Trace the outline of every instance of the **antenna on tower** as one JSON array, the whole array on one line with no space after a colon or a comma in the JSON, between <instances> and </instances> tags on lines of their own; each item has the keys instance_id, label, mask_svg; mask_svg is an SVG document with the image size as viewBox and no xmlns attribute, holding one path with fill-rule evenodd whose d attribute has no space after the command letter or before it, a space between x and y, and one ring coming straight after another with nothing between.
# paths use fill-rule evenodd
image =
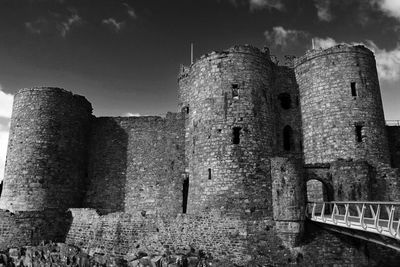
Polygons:
<instances>
[{"instance_id":1,"label":"antenna on tower","mask_svg":"<svg viewBox=\"0 0 400 267\"><path fill-rule=\"evenodd\" d=\"M191 43L191 64L193 64L193 43Z\"/></svg>"}]
</instances>

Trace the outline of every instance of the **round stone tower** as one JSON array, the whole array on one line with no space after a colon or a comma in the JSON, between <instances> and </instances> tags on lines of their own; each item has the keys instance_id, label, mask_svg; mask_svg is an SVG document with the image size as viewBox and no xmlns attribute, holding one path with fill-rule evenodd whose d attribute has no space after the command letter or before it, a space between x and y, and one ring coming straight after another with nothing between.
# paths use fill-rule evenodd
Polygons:
<instances>
[{"instance_id":1,"label":"round stone tower","mask_svg":"<svg viewBox=\"0 0 400 267\"><path fill-rule=\"evenodd\" d=\"M179 77L180 97L180 106L186 114L186 138L187 178L189 182L187 212L192 213L207 209L214 208L232 212L262 214L266 212L271 212L271 186L269 158L273 153L274 121L274 115L272 106L272 64L268 52L263 52L256 48L247 45L233 47L226 51L220 52L213 52L203 56L189 67L183 68Z\"/></svg>"},{"instance_id":2,"label":"round stone tower","mask_svg":"<svg viewBox=\"0 0 400 267\"><path fill-rule=\"evenodd\" d=\"M310 50L303 56L295 61L295 71L300 93L300 99L302 119L304 155L306 164L333 162L339 158L347 159L366 160L372 164L383 163L389 163L389 154L385 128L385 124L382 103L374 56L370 50L362 46L339 45L325 50Z\"/></svg>"},{"instance_id":3,"label":"round stone tower","mask_svg":"<svg viewBox=\"0 0 400 267\"><path fill-rule=\"evenodd\" d=\"M61 209L80 206L85 187L86 171L86 155L92 108L90 103L83 97L58 88L43 87L28 89L22 89L15 95L14 100L5 172L3 192L0 201L0 208L15 211L32 211L50 208Z\"/></svg>"}]
</instances>

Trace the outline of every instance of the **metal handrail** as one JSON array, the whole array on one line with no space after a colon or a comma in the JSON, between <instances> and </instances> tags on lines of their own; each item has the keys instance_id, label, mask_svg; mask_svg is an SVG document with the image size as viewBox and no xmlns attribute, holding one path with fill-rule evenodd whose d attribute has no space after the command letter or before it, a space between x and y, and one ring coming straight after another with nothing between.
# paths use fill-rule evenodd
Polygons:
<instances>
[{"instance_id":1,"label":"metal handrail","mask_svg":"<svg viewBox=\"0 0 400 267\"><path fill-rule=\"evenodd\" d=\"M391 126L400 126L400 120L386 120L385 123L386 121L386 125Z\"/></svg>"},{"instance_id":2,"label":"metal handrail","mask_svg":"<svg viewBox=\"0 0 400 267\"><path fill-rule=\"evenodd\" d=\"M379 234L400 240L400 202L377 202L367 201L363 202L353 201L334 201L330 202L308 202L306 211L306 215L310 220L322 223L359 230ZM309 210L311 206L313 210Z\"/></svg>"}]
</instances>

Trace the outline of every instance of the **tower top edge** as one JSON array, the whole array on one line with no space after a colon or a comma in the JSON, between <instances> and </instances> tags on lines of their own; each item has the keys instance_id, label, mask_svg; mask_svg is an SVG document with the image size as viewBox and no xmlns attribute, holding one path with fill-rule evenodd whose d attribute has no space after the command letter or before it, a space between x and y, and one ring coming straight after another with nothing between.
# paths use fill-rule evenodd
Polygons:
<instances>
[{"instance_id":1,"label":"tower top edge","mask_svg":"<svg viewBox=\"0 0 400 267\"><path fill-rule=\"evenodd\" d=\"M178 77L178 79L185 77L188 73L190 71L191 67L197 64L206 60L212 60L226 57L230 54L246 54L260 57L264 57L268 60L271 61L269 48L265 47L261 49L252 45L246 44L241 45L235 45L227 49L220 51L214 51L202 55L192 63L189 65L181 65Z\"/></svg>"},{"instance_id":2,"label":"tower top edge","mask_svg":"<svg viewBox=\"0 0 400 267\"><path fill-rule=\"evenodd\" d=\"M90 110L92 108L91 103L87 100L85 96L80 95L59 87L43 86L36 86L29 88L25 88L19 89L15 95L16 96L20 94L22 94L30 92L38 92L46 94L46 93L51 92L55 93L76 99L84 105L90 106Z\"/></svg>"},{"instance_id":3,"label":"tower top edge","mask_svg":"<svg viewBox=\"0 0 400 267\"><path fill-rule=\"evenodd\" d=\"M305 55L302 56L295 59L294 60L294 67L296 67L306 62L315 58L321 57L326 55L340 53L362 53L374 56L374 53L368 48L364 45L360 44L353 45L344 43L341 43L334 46L330 47L326 49L315 49L307 50L305 54Z\"/></svg>"}]
</instances>

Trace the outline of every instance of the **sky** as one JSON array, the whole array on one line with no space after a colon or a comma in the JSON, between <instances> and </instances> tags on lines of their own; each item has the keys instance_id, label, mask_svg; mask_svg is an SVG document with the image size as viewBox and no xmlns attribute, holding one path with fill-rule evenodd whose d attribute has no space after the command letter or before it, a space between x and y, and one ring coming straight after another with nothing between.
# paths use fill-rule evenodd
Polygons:
<instances>
[{"instance_id":1,"label":"sky","mask_svg":"<svg viewBox=\"0 0 400 267\"><path fill-rule=\"evenodd\" d=\"M268 46L272 54L282 59L284 55L302 56L311 46L311 39L314 39L316 47L327 48L339 43L363 43L375 52L384 106L385 116L387 120L400 120L400 0L163 0L0 0L0 181L3 176L13 96L19 89L36 86L49 86L60 87L86 97L92 103L95 116L131 116L164 114L168 111L177 111L177 76L180 64L188 65L190 61L190 43L194 43L194 57L199 58L202 54L226 49L237 44L250 44L260 48Z\"/></svg>"}]
</instances>

